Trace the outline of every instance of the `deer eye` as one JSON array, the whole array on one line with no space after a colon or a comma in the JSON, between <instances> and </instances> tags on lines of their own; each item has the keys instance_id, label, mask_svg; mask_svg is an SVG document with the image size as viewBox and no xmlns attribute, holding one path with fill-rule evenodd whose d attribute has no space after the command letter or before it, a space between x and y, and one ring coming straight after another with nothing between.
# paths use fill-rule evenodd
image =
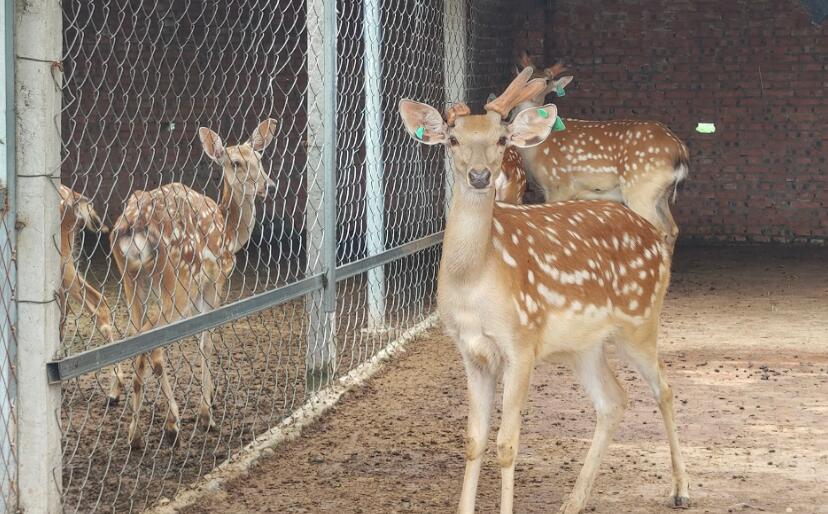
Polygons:
<instances>
[{"instance_id":1,"label":"deer eye","mask_svg":"<svg viewBox=\"0 0 828 514\"><path fill-rule=\"evenodd\" d=\"M506 136L501 136L498 141L498 145L502 146L506 146L507 142L507 140Z\"/></svg>"},{"instance_id":2,"label":"deer eye","mask_svg":"<svg viewBox=\"0 0 828 514\"><path fill-rule=\"evenodd\" d=\"M457 139L453 136L450 136L449 139L449 144L452 146L457 146L459 143Z\"/></svg>"}]
</instances>

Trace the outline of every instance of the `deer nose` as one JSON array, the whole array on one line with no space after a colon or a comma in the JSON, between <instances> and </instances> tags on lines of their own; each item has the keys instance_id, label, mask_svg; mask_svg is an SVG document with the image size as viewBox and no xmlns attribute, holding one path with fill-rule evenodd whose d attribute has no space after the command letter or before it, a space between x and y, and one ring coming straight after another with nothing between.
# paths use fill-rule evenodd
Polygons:
<instances>
[{"instance_id":1,"label":"deer nose","mask_svg":"<svg viewBox=\"0 0 828 514\"><path fill-rule=\"evenodd\" d=\"M488 170L471 170L468 175L470 185L477 189L483 189L489 186L491 177L491 172Z\"/></svg>"},{"instance_id":2,"label":"deer nose","mask_svg":"<svg viewBox=\"0 0 828 514\"><path fill-rule=\"evenodd\" d=\"M269 181L266 185L266 189L265 196L267 198L275 198L276 196L277 191L277 187L275 183L273 181Z\"/></svg>"}]
</instances>

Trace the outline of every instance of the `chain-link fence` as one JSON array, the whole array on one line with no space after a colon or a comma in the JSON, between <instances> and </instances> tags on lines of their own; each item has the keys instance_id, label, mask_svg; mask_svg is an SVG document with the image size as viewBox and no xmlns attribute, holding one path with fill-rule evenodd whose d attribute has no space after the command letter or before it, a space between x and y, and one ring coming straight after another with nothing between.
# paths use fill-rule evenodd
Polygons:
<instances>
[{"instance_id":1,"label":"chain-link fence","mask_svg":"<svg viewBox=\"0 0 828 514\"><path fill-rule=\"evenodd\" d=\"M512 72L511 9L506 0L391 0L338 1L66 0L62 2L62 57L51 64L59 92L60 184L54 181L60 197L60 345L59 358L48 365L49 378L62 387L59 417L63 470L53 474L65 512L139 512L187 486L283 420L323 387L364 363L402 335L432 318L446 197L444 152L414 144L402 131L396 104L404 96L442 106L462 99L479 108L488 94L507 84ZM6 412L0 404L0 427L8 425Z\"/></svg>"}]
</instances>

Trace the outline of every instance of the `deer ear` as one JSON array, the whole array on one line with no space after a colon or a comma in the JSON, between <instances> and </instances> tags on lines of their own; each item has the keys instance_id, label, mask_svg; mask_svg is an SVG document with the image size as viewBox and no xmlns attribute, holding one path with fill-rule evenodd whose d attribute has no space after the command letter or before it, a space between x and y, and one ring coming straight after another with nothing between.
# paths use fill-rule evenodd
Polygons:
<instances>
[{"instance_id":1,"label":"deer ear","mask_svg":"<svg viewBox=\"0 0 828 514\"><path fill-rule=\"evenodd\" d=\"M525 48L521 53L518 60L517 65L522 69L528 67L533 66L531 58L528 52Z\"/></svg>"},{"instance_id":2,"label":"deer ear","mask_svg":"<svg viewBox=\"0 0 828 514\"><path fill-rule=\"evenodd\" d=\"M262 152L272 141L275 136L277 128L277 120L270 118L260 123L251 136L248 142L256 152Z\"/></svg>"},{"instance_id":3,"label":"deer ear","mask_svg":"<svg viewBox=\"0 0 828 514\"><path fill-rule=\"evenodd\" d=\"M200 127L198 132L205 154L213 160L219 162L223 158L225 153L223 143L217 133L205 127Z\"/></svg>"},{"instance_id":4,"label":"deer ear","mask_svg":"<svg viewBox=\"0 0 828 514\"><path fill-rule=\"evenodd\" d=\"M541 107L534 107L526 109L517 114L512 122L507 128L507 132L510 144L519 148L526 148L534 146L544 141L550 134L557 118L557 107L553 104L548 104Z\"/></svg>"},{"instance_id":5,"label":"deer ear","mask_svg":"<svg viewBox=\"0 0 828 514\"><path fill-rule=\"evenodd\" d=\"M411 137L420 142L427 145L433 145L447 142L447 126L440 112L428 105L406 99L402 99L399 104L399 111L407 132Z\"/></svg>"},{"instance_id":6,"label":"deer ear","mask_svg":"<svg viewBox=\"0 0 828 514\"><path fill-rule=\"evenodd\" d=\"M555 80L555 86L565 87L572 81L574 77L572 76L564 76L560 78Z\"/></svg>"}]
</instances>

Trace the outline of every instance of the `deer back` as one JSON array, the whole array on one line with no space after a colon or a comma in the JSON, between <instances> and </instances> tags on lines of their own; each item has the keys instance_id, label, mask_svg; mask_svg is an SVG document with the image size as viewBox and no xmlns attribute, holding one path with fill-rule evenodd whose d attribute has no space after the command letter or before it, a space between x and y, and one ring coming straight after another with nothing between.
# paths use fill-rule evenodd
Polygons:
<instances>
[{"instance_id":1,"label":"deer back","mask_svg":"<svg viewBox=\"0 0 828 514\"><path fill-rule=\"evenodd\" d=\"M677 174L679 169L687 170L688 154L685 145L663 124L655 122L623 120L615 121L589 121L565 119L566 130L555 132L541 145L522 151L526 166L547 194L547 201L575 199L605 198L619 200L613 193L620 194L619 189L628 189L644 182L652 183L652 189L662 192L684 177Z\"/></svg>"},{"instance_id":2,"label":"deer back","mask_svg":"<svg viewBox=\"0 0 828 514\"><path fill-rule=\"evenodd\" d=\"M648 222L621 204L603 201L571 202L525 206L499 205L495 207L492 228L492 250L503 282L509 290L520 325L537 328L550 313L565 317L584 316L597 319L611 318L619 322L641 324L660 310L660 303L669 281L669 252L658 231Z\"/></svg>"}]
</instances>

